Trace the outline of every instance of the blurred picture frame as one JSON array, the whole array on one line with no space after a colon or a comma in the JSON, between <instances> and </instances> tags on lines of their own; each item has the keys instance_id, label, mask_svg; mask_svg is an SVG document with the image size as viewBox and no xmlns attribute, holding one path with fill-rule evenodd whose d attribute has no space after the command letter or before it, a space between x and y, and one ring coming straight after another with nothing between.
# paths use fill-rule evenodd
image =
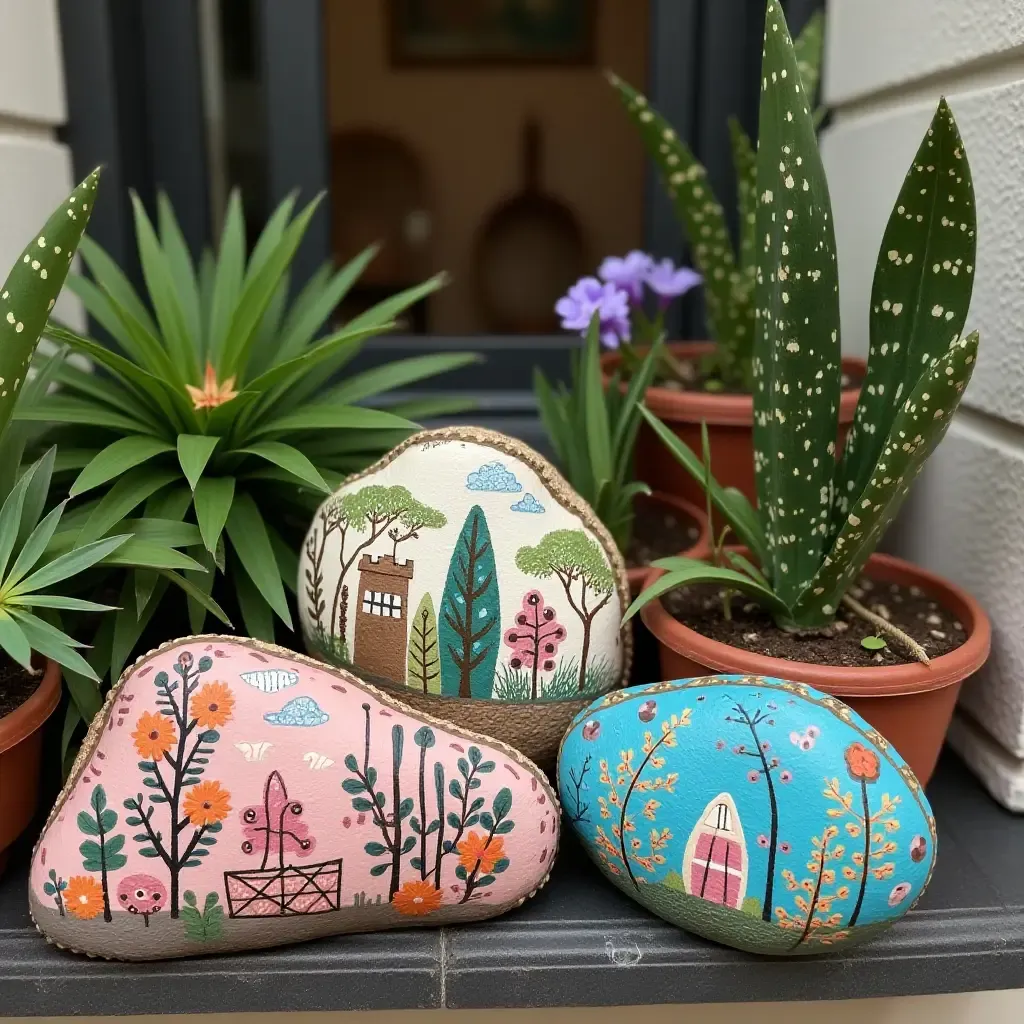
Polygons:
<instances>
[{"instance_id":1,"label":"blurred picture frame","mask_svg":"<svg viewBox=\"0 0 1024 1024\"><path fill-rule=\"evenodd\" d=\"M507 67L566 66L592 66L595 60L595 0L388 0L390 63L399 68Z\"/></svg>"}]
</instances>

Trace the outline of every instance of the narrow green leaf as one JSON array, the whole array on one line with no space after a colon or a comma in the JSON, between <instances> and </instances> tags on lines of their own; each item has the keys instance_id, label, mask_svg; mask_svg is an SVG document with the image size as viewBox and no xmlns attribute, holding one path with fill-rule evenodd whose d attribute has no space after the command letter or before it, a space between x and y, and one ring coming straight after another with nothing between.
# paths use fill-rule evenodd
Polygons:
<instances>
[{"instance_id":1,"label":"narrow green leaf","mask_svg":"<svg viewBox=\"0 0 1024 1024\"><path fill-rule=\"evenodd\" d=\"M257 435L295 431L330 429L368 430L385 429L397 429L416 430L416 424L383 410L354 406L340 406L327 402L310 404L260 426L254 431Z\"/></svg>"},{"instance_id":2,"label":"narrow green leaf","mask_svg":"<svg viewBox=\"0 0 1024 1024\"><path fill-rule=\"evenodd\" d=\"M51 446L38 461L36 470L27 485L16 546L20 550L38 524L45 505L56 460L57 450L56 446Z\"/></svg>"},{"instance_id":3,"label":"narrow green leaf","mask_svg":"<svg viewBox=\"0 0 1024 1024\"><path fill-rule=\"evenodd\" d=\"M0 511L0 580L3 580L16 540L19 534L26 492L38 470L40 464L36 463L25 472L7 496Z\"/></svg>"},{"instance_id":4,"label":"narrow green leaf","mask_svg":"<svg viewBox=\"0 0 1024 1024\"><path fill-rule=\"evenodd\" d=\"M952 339L962 334L971 300L976 258L976 212L970 166L953 114L942 98L909 169L887 223L875 268L871 300L869 360L852 428L846 440L834 503L833 534L838 530L854 498L867 483L903 401L929 369L930 362L944 355Z\"/></svg>"},{"instance_id":5,"label":"narrow green leaf","mask_svg":"<svg viewBox=\"0 0 1024 1024\"><path fill-rule=\"evenodd\" d=\"M118 550L103 559L104 564L146 569L157 569L198 570L202 567L197 561L184 553L156 541L137 537L130 537Z\"/></svg>"},{"instance_id":6,"label":"narrow green leaf","mask_svg":"<svg viewBox=\"0 0 1024 1024\"><path fill-rule=\"evenodd\" d=\"M25 607L49 608L63 610L91 612L101 612L113 610L114 606L99 603L87 600L59 595L37 594L33 594L20 597L15 595L8 598L9 604Z\"/></svg>"},{"instance_id":7,"label":"narrow green leaf","mask_svg":"<svg viewBox=\"0 0 1024 1024\"><path fill-rule=\"evenodd\" d=\"M246 280L251 279L260 272L275 253L291 220L298 193L294 191L282 200L268 219L253 248L245 274Z\"/></svg>"},{"instance_id":8,"label":"narrow green leaf","mask_svg":"<svg viewBox=\"0 0 1024 1024\"><path fill-rule=\"evenodd\" d=\"M0 291L0 380L5 384L0 390L0 435L4 430L12 415L32 354L44 328L49 312L61 290L73 257L91 216L100 176L98 168L84 179L50 216L40 231L36 232L23 248Z\"/></svg>"},{"instance_id":9,"label":"narrow green leaf","mask_svg":"<svg viewBox=\"0 0 1024 1024\"><path fill-rule=\"evenodd\" d=\"M189 335L184 311L177 295L168 262L139 196L132 192L132 201L138 250L149 297L154 309L163 342L172 361L186 378L198 377L202 374L197 349Z\"/></svg>"},{"instance_id":10,"label":"narrow green leaf","mask_svg":"<svg viewBox=\"0 0 1024 1024\"><path fill-rule=\"evenodd\" d=\"M113 616L114 624L110 656L110 675L112 680L119 677L142 633L153 617L169 584L165 578L159 580L147 605L139 615L132 599L133 584L129 574L125 575L120 596L120 610Z\"/></svg>"},{"instance_id":11,"label":"narrow green leaf","mask_svg":"<svg viewBox=\"0 0 1024 1024\"><path fill-rule=\"evenodd\" d=\"M20 626L6 610L0 608L0 646L14 660L27 669L31 669L31 648L29 642Z\"/></svg>"},{"instance_id":12,"label":"narrow green leaf","mask_svg":"<svg viewBox=\"0 0 1024 1024\"><path fill-rule=\"evenodd\" d=\"M161 190L157 197L158 226L160 243L175 292L184 313L186 332L197 352L201 352L203 332L200 313L200 302L197 281L191 255L168 196Z\"/></svg>"},{"instance_id":13,"label":"narrow green leaf","mask_svg":"<svg viewBox=\"0 0 1024 1024\"><path fill-rule=\"evenodd\" d=\"M809 106L813 106L817 95L821 68L824 38L824 12L816 11L808 20L794 42L794 49L805 95Z\"/></svg>"},{"instance_id":14,"label":"narrow green leaf","mask_svg":"<svg viewBox=\"0 0 1024 1024\"><path fill-rule=\"evenodd\" d=\"M245 448L237 449L237 454L245 454L255 456L275 464L305 483L309 484L326 495L332 492L312 462L302 453L289 445L275 441L264 441L254 443Z\"/></svg>"},{"instance_id":15,"label":"narrow green leaf","mask_svg":"<svg viewBox=\"0 0 1024 1024\"><path fill-rule=\"evenodd\" d=\"M477 353L435 353L390 362L355 375L328 391L324 398L341 404L353 404L414 383L483 361Z\"/></svg>"},{"instance_id":16,"label":"narrow green leaf","mask_svg":"<svg viewBox=\"0 0 1024 1024\"><path fill-rule=\"evenodd\" d=\"M153 434L153 428L147 423L86 399L76 398L54 393L29 406L17 406L13 419L20 422L45 422L64 425L82 425L107 428L124 433Z\"/></svg>"},{"instance_id":17,"label":"narrow green leaf","mask_svg":"<svg viewBox=\"0 0 1024 1024\"><path fill-rule=\"evenodd\" d=\"M194 495L194 504L197 522L207 551L214 552L230 511L234 497L235 481L233 477L204 477L198 481Z\"/></svg>"},{"instance_id":18,"label":"narrow green leaf","mask_svg":"<svg viewBox=\"0 0 1024 1024\"><path fill-rule=\"evenodd\" d=\"M587 446L595 484L599 489L604 481L612 481L614 474L612 459L612 442L600 366L599 336L600 328L599 314L595 313L588 329L584 345L581 381Z\"/></svg>"},{"instance_id":19,"label":"narrow green leaf","mask_svg":"<svg viewBox=\"0 0 1024 1024\"><path fill-rule=\"evenodd\" d=\"M248 493L236 495L226 522L226 531L233 547L246 572L265 600L288 627L292 628L291 618L273 550L261 515L255 502Z\"/></svg>"},{"instance_id":20,"label":"narrow green leaf","mask_svg":"<svg viewBox=\"0 0 1024 1024\"><path fill-rule=\"evenodd\" d=\"M774 1L767 4L757 163L757 206L758 274L755 292L758 317L754 356L754 461L759 508L764 510L768 558L761 564L779 597L789 608L819 566L826 548L834 476L840 390L839 305L835 239L829 194L810 111L781 5ZM817 516L821 520L816 532L801 526Z\"/></svg>"},{"instance_id":21,"label":"narrow green leaf","mask_svg":"<svg viewBox=\"0 0 1024 1024\"><path fill-rule=\"evenodd\" d=\"M161 454L175 450L172 446L157 438L141 435L132 435L117 440L99 452L78 476L69 491L70 495L74 497L122 475L130 469L143 463Z\"/></svg>"},{"instance_id":22,"label":"narrow green leaf","mask_svg":"<svg viewBox=\"0 0 1024 1024\"><path fill-rule=\"evenodd\" d=\"M210 596L217 575L217 571L213 556L210 552L203 550L200 559L207 572L185 572L185 577L188 581L205 595ZM187 607L191 633L198 634L203 632L207 611L205 605L190 595L186 595Z\"/></svg>"},{"instance_id":23,"label":"narrow green leaf","mask_svg":"<svg viewBox=\"0 0 1024 1024\"><path fill-rule=\"evenodd\" d=\"M220 357L242 285L244 275L246 250L244 217L240 193L236 188L230 196L221 232L215 273L213 281L211 309L207 335L207 350L209 360L216 366L220 366Z\"/></svg>"},{"instance_id":24,"label":"narrow green leaf","mask_svg":"<svg viewBox=\"0 0 1024 1024\"><path fill-rule=\"evenodd\" d=\"M5 586L12 587L22 580L41 558L59 523L67 502L66 500L56 506L36 527L20 549L13 566L4 579L2 570L0 574ZM3 515L0 512L0 530L2 528Z\"/></svg>"},{"instance_id":25,"label":"narrow green leaf","mask_svg":"<svg viewBox=\"0 0 1024 1024\"><path fill-rule=\"evenodd\" d=\"M130 539L127 535L118 535L93 542L77 548L54 559L36 570L9 591L11 595L25 595L52 585L82 572L105 559Z\"/></svg>"},{"instance_id":26,"label":"narrow green leaf","mask_svg":"<svg viewBox=\"0 0 1024 1024\"><path fill-rule=\"evenodd\" d=\"M104 495L87 519L77 540L80 545L101 538L135 508L166 485L181 478L174 470L158 470L147 467L137 467L119 478Z\"/></svg>"},{"instance_id":27,"label":"narrow green leaf","mask_svg":"<svg viewBox=\"0 0 1024 1024\"><path fill-rule=\"evenodd\" d=\"M148 508L146 515L142 518L122 520L122 528L127 532L131 532L135 538L173 547L187 547L202 544L201 532L196 525L182 520L180 516L173 519L165 519L149 514Z\"/></svg>"},{"instance_id":28,"label":"narrow green leaf","mask_svg":"<svg viewBox=\"0 0 1024 1024\"><path fill-rule=\"evenodd\" d=\"M62 386L64 391L80 398L85 398L119 411L124 411L142 422L146 422L152 431L159 432L161 424L153 409L137 396L134 390L127 387L119 380L84 370L66 360L56 371L56 379Z\"/></svg>"},{"instance_id":29,"label":"narrow green leaf","mask_svg":"<svg viewBox=\"0 0 1024 1024\"><path fill-rule=\"evenodd\" d=\"M750 596L770 612L782 615L787 613L786 607L771 590L760 585L748 576L734 570L679 556L658 560L652 563L652 567L666 570L665 574L643 590L626 611L622 622L627 621L645 606L668 591L695 584L723 584Z\"/></svg>"},{"instance_id":30,"label":"narrow green leaf","mask_svg":"<svg viewBox=\"0 0 1024 1024\"><path fill-rule=\"evenodd\" d=\"M74 648L77 644L72 638L51 626L39 617L16 608L10 608L9 612L16 620L32 649L42 655L55 661L63 667L81 674L98 682L99 678L85 659Z\"/></svg>"},{"instance_id":31,"label":"narrow green leaf","mask_svg":"<svg viewBox=\"0 0 1024 1024\"><path fill-rule=\"evenodd\" d=\"M754 147L737 118L731 116L728 121L732 149L733 161L737 182L737 194L739 218L740 255L739 262L741 270L752 278L756 267L757 257L755 241L756 221L757 169Z\"/></svg>"},{"instance_id":32,"label":"narrow green leaf","mask_svg":"<svg viewBox=\"0 0 1024 1024\"><path fill-rule=\"evenodd\" d=\"M460 396L449 393L422 397L387 405L389 412L404 419L418 423L433 419L444 419L478 410L480 402L470 395Z\"/></svg>"},{"instance_id":33,"label":"narrow green leaf","mask_svg":"<svg viewBox=\"0 0 1024 1024\"><path fill-rule=\"evenodd\" d=\"M97 284L116 306L120 307L150 335L155 337L158 331L149 311L128 279L115 260L91 237L85 236L80 243L79 252Z\"/></svg>"},{"instance_id":34,"label":"narrow green leaf","mask_svg":"<svg viewBox=\"0 0 1024 1024\"><path fill-rule=\"evenodd\" d=\"M448 283L449 279L447 273L439 273L420 284L404 290L380 302L352 319L346 327L350 330L360 330L368 326L387 324L397 319L401 313Z\"/></svg>"},{"instance_id":35,"label":"narrow green leaf","mask_svg":"<svg viewBox=\"0 0 1024 1024\"><path fill-rule=\"evenodd\" d=\"M160 575L165 577L179 588L188 596L201 603L222 622L230 628L233 628L232 622L221 607L213 598L202 591L183 576L171 570L160 570Z\"/></svg>"},{"instance_id":36,"label":"narrow green leaf","mask_svg":"<svg viewBox=\"0 0 1024 1024\"><path fill-rule=\"evenodd\" d=\"M190 486L194 492L202 473L221 438L214 436L202 435L180 434L177 438L177 448L179 460L182 470Z\"/></svg>"}]
</instances>

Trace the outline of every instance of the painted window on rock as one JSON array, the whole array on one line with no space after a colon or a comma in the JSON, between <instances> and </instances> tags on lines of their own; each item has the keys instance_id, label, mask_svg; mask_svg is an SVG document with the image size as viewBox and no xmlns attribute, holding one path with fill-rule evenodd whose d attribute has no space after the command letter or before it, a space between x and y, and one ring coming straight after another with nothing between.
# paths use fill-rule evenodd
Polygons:
<instances>
[{"instance_id":1,"label":"painted window on rock","mask_svg":"<svg viewBox=\"0 0 1024 1024\"><path fill-rule=\"evenodd\" d=\"M362 609L363 613L393 618L402 618L402 595L372 591L365 591L363 595L363 602Z\"/></svg>"}]
</instances>

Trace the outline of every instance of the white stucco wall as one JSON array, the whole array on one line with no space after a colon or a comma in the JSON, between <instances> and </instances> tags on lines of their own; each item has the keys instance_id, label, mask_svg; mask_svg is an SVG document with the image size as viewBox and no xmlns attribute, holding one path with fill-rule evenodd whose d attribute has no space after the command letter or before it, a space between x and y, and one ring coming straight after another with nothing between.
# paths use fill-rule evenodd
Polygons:
<instances>
[{"instance_id":1,"label":"white stucco wall","mask_svg":"<svg viewBox=\"0 0 1024 1024\"><path fill-rule=\"evenodd\" d=\"M830 0L824 93L835 117L823 143L838 239L844 341L855 351L866 351L870 281L883 228L900 183L941 94L947 95L964 138L976 188L979 248L969 326L982 332L978 368L946 440L931 459L890 541L891 548L969 588L991 613L995 630L992 659L982 673L965 686L961 702L1013 756L1024 779L1024 425L1024 0Z\"/></svg>"},{"instance_id":2,"label":"white stucco wall","mask_svg":"<svg viewBox=\"0 0 1024 1024\"><path fill-rule=\"evenodd\" d=\"M66 118L65 90L56 0L0 0L0 280L33 234L72 187L71 157L67 147L56 141L55 130ZM80 306L67 291L58 302L55 313L71 324L81 324Z\"/></svg>"}]
</instances>

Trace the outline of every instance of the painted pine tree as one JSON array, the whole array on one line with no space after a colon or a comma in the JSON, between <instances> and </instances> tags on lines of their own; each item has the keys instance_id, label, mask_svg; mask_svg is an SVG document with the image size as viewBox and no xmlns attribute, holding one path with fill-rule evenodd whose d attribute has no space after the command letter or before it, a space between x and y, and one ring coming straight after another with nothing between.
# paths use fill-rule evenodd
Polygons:
<instances>
[{"instance_id":1,"label":"painted pine tree","mask_svg":"<svg viewBox=\"0 0 1024 1024\"><path fill-rule=\"evenodd\" d=\"M469 512L461 530L452 555L441 601L441 613L438 628L441 671L441 690L444 695L489 699L492 692L495 668L501 641L499 591L494 554L485 514L478 504Z\"/></svg>"},{"instance_id":2,"label":"painted pine tree","mask_svg":"<svg viewBox=\"0 0 1024 1024\"><path fill-rule=\"evenodd\" d=\"M425 693L439 694L441 690L441 665L438 638L437 620L430 592L424 594L411 621L408 648L407 673L406 683L410 687L418 689Z\"/></svg>"}]
</instances>

